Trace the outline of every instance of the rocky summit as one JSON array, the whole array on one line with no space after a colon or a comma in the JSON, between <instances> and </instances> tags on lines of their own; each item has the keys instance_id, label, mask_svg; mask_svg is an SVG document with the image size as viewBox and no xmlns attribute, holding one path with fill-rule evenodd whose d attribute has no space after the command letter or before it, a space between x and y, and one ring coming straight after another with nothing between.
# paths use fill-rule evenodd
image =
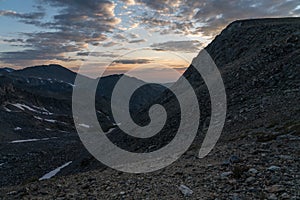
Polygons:
<instances>
[{"instance_id":1,"label":"rocky summit","mask_svg":"<svg viewBox=\"0 0 300 200\"><path fill-rule=\"evenodd\" d=\"M53 76L49 80L38 72L36 76L22 75L10 70L0 70L1 130L6 130L0 136L1 147L0 168L1 180L0 199L216 199L295 199L300 199L300 164L299 160L300 128L300 18L281 18L279 19L256 19L235 21L226 28L205 48L220 70L225 86L227 98L227 117L221 137L214 149L205 158L199 159L197 155L210 120L210 101L208 90L203 80L192 64L183 75L192 85L197 95L201 112L200 126L197 137L187 152L173 164L155 172L144 174L129 174L116 171L105 166L91 157L83 147L76 133L71 115L70 96L73 85L66 80L55 81ZM147 123L148 118L143 115L151 103L160 103L167 109L169 123L160 134L148 144L141 142L127 144L123 136L117 137L119 132L117 128L108 133L108 137L120 145L138 152L146 152L161 146L170 141L173 136L174 129L178 127L177 121L180 114L174 108L177 101L170 91L159 90L161 96L146 102L140 102L146 109L139 107L133 115L141 123ZM118 126L110 119L111 115L107 105L109 98L98 97L99 122L107 125L107 129ZM59 172L52 177L54 168Z\"/></svg>"}]
</instances>

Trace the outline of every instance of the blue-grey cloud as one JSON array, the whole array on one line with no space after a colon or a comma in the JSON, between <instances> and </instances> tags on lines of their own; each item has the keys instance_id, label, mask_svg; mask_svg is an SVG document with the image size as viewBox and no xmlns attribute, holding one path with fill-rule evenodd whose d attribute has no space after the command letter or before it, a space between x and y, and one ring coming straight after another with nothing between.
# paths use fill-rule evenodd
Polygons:
<instances>
[{"instance_id":1,"label":"blue-grey cloud","mask_svg":"<svg viewBox=\"0 0 300 200\"><path fill-rule=\"evenodd\" d=\"M300 9L294 9L300 5L298 0L256 0L252 1L236 0L227 1L221 0L181 0L175 1L171 4L167 1L156 0L152 1L144 0L135 0L138 2L149 8L149 10L153 10L153 12L145 12L144 15L136 16L137 20L142 21L144 25L149 28L153 28L164 34L168 34L172 33L179 34L197 34L201 33L205 35L215 36L217 34L229 23L238 19L257 18L275 17L296 16L300 16Z\"/></svg>"},{"instance_id":2,"label":"blue-grey cloud","mask_svg":"<svg viewBox=\"0 0 300 200\"><path fill-rule=\"evenodd\" d=\"M142 43L147 41L144 39L139 39L137 40L132 40L127 43Z\"/></svg>"},{"instance_id":3,"label":"blue-grey cloud","mask_svg":"<svg viewBox=\"0 0 300 200\"><path fill-rule=\"evenodd\" d=\"M112 41L110 42L105 43L101 46L106 47L110 47L118 45L120 43L117 43Z\"/></svg>"},{"instance_id":4,"label":"blue-grey cloud","mask_svg":"<svg viewBox=\"0 0 300 200\"><path fill-rule=\"evenodd\" d=\"M44 17L44 12L28 13L19 13L12 11L0 11L0 16L3 16L16 18L25 23L48 29L50 31L25 33L21 36L27 38L23 40L23 46L28 49L21 51L1 53L0 56L2 62L9 63L20 63L25 60L45 60L49 59L64 60L69 58L64 54L85 50L88 44L103 44L110 47L113 43L104 43L100 42L107 39L107 34L110 34L114 31L115 27L120 21L115 15L114 11L115 5L112 1L104 0L78 0L74 1L64 0L38 0L39 4L43 6L50 6L57 9L58 13L53 16L53 20L45 22L46 21L41 19ZM20 42L18 38L6 40L6 42L13 43Z\"/></svg>"},{"instance_id":5,"label":"blue-grey cloud","mask_svg":"<svg viewBox=\"0 0 300 200\"><path fill-rule=\"evenodd\" d=\"M151 45L152 49L158 51L166 51L183 52L192 53L197 52L200 48L202 44L202 43L196 40L190 40L188 41L171 41L160 43L155 43Z\"/></svg>"},{"instance_id":6,"label":"blue-grey cloud","mask_svg":"<svg viewBox=\"0 0 300 200\"><path fill-rule=\"evenodd\" d=\"M111 58L115 57L119 57L120 55L113 52L90 52L87 51L83 52L79 52L78 51L77 56L83 56L83 57L87 56L100 57L100 58L105 57Z\"/></svg>"},{"instance_id":7,"label":"blue-grey cloud","mask_svg":"<svg viewBox=\"0 0 300 200\"><path fill-rule=\"evenodd\" d=\"M40 19L44 17L45 15L45 13L43 12L24 13L19 13L14 11L8 10L0 10L0 16L15 17L13 18L23 19L32 20L36 19Z\"/></svg>"},{"instance_id":8,"label":"blue-grey cloud","mask_svg":"<svg viewBox=\"0 0 300 200\"><path fill-rule=\"evenodd\" d=\"M123 59L119 60L116 60L112 63L117 64L146 64L151 63L152 60L150 59Z\"/></svg>"}]
</instances>

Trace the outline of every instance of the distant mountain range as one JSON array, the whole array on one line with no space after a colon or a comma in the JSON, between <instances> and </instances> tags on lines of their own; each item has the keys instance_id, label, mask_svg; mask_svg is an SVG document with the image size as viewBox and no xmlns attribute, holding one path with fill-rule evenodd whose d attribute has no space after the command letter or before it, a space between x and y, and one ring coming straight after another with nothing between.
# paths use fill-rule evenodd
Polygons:
<instances>
[{"instance_id":1,"label":"distant mountain range","mask_svg":"<svg viewBox=\"0 0 300 200\"><path fill-rule=\"evenodd\" d=\"M62 81L68 83L73 84L76 76L77 74L74 72L70 70L59 65L53 64L49 64L51 65L47 65L28 67L23 69L17 70L10 70L10 75L15 76L26 78L33 78L49 80L58 81ZM7 72L7 69L3 69L6 70Z\"/></svg>"},{"instance_id":2,"label":"distant mountain range","mask_svg":"<svg viewBox=\"0 0 300 200\"><path fill-rule=\"evenodd\" d=\"M14 81L18 80L21 84L22 81L24 91L25 90L30 90L38 93L44 96L55 95L53 96L62 97L69 96L71 93L77 73L74 72L62 66L54 64L46 65L28 67L20 70L16 70L9 68L0 68L0 75L4 76L10 79L17 84L19 84ZM98 82L99 87L97 89L97 97L101 98L101 97L109 101L111 97L113 89L115 85L121 77L125 77L128 84L132 84L139 83L144 84L146 83L138 79L121 74L117 75L112 75L96 79L94 80ZM152 101L160 95L164 89L162 86L153 84L152 85L148 84L143 90L140 90L136 97L131 103L131 108L134 113L144 105Z\"/></svg>"}]
</instances>

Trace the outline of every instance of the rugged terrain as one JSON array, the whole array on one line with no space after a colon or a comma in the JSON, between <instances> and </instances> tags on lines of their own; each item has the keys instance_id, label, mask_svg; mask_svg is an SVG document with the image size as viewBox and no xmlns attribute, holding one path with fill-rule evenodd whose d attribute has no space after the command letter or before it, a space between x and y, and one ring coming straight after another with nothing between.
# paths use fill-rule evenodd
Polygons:
<instances>
[{"instance_id":1,"label":"rugged terrain","mask_svg":"<svg viewBox=\"0 0 300 200\"><path fill-rule=\"evenodd\" d=\"M97 168L103 168L104 166L94 160L88 153L83 146L76 132L73 120L71 107L72 93L76 73L58 65L50 65L48 66L39 66L31 67L20 70L4 69L0 70L0 145L0 173L1 177L0 182L1 186L13 185L39 179L44 174L72 160L72 162L63 173L66 174L72 174ZM116 126L111 116L108 102L110 98L113 86L122 75L114 75L97 80L101 86L97 91L96 103L97 115L104 131L108 131L112 128ZM145 90L140 90L141 97L132 100L132 110L138 109L142 105L147 103L147 99L150 100L158 95L162 92L163 87L158 87L152 88L150 84ZM125 77L128 82L141 82L140 80L129 77Z\"/></svg>"},{"instance_id":2,"label":"rugged terrain","mask_svg":"<svg viewBox=\"0 0 300 200\"><path fill-rule=\"evenodd\" d=\"M182 198L197 199L300 199L300 168L299 164L300 124L300 97L299 93L300 79L300 18L284 18L280 19L264 19L236 21L229 25L206 49L214 60L222 74L227 93L228 111L226 123L221 138L212 152L202 160L196 157L210 117L209 100L208 91L200 76L191 65L184 75L193 86L199 98L199 103L201 110L201 124L197 138L189 150L177 161L166 168L150 174L127 174L103 167L93 170L73 175L55 177L49 180L38 181L34 179L13 186L0 188L0 196L4 199L137 199L178 199ZM134 151L148 151L155 143L159 148L172 138L172 134L177 122L178 114L174 107L176 101L170 92L166 91L156 102L162 103L169 112L169 121L176 124L167 125L164 131L147 146L143 141L130 146ZM10 159L9 154L0 167L2 175L12 170L8 167L24 162L21 156L17 159ZM13 147L7 144L1 146L1 153L12 151ZM75 155L67 153L70 158L64 160L57 167L76 157L77 151L73 151ZM112 138L119 133L116 129L109 137L119 142L124 138ZM143 123L147 120L142 111L137 114L142 116L138 122ZM20 135L12 130L17 126L11 126L11 130L7 134ZM83 164L97 165L97 161L88 161ZM9 123L6 116L1 124ZM0 116L4 116L8 112L3 110ZM60 145L53 140L53 147ZM72 142L71 138L66 138L67 142ZM35 150L38 155L43 151ZM1 92L9 90L9 86ZM55 112L46 107L49 112ZM30 148L36 149L36 144ZM2 178L2 184L7 185Z\"/></svg>"}]
</instances>

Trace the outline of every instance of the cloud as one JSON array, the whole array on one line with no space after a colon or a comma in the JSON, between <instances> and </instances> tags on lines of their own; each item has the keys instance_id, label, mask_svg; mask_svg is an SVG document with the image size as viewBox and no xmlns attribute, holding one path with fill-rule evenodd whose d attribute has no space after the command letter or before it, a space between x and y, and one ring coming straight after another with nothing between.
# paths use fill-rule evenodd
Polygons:
<instances>
[{"instance_id":1,"label":"cloud","mask_svg":"<svg viewBox=\"0 0 300 200\"><path fill-rule=\"evenodd\" d=\"M124 41L127 41L127 39L123 34L119 33L113 36L115 39L116 39Z\"/></svg>"},{"instance_id":2,"label":"cloud","mask_svg":"<svg viewBox=\"0 0 300 200\"><path fill-rule=\"evenodd\" d=\"M112 41L110 42L105 43L101 46L106 47L110 47L120 44Z\"/></svg>"},{"instance_id":3,"label":"cloud","mask_svg":"<svg viewBox=\"0 0 300 200\"><path fill-rule=\"evenodd\" d=\"M25 50L23 51L22 51L0 52L0 59L2 63L4 63L9 66L14 67L24 67L28 66L44 64L57 63L57 62L62 63L68 62L70 65L74 60L75 62L78 60L72 57L67 57L63 55L45 54L44 52L40 52L33 50Z\"/></svg>"},{"instance_id":4,"label":"cloud","mask_svg":"<svg viewBox=\"0 0 300 200\"><path fill-rule=\"evenodd\" d=\"M108 36L107 35L112 33L119 22L120 24L120 19L116 17L114 12L115 6L113 2L106 0L78 0L74 1L64 0L41 0L37 1L42 5L47 5L59 10L53 17L53 20L45 22L45 20L41 20L44 16L44 12L28 13L22 14L11 11L0 11L0 15L4 16L17 18L21 20L25 23L48 29L47 31L41 32L24 33L21 35L27 38L24 45L28 49L17 52L12 52L0 53L1 61L7 63L14 63L14 60L23 59L28 60L30 59L35 60L48 59L69 60L67 53L72 53L86 49L88 44L100 44L100 42L106 40ZM111 42L109 43L104 43L105 46L112 46L116 44ZM19 39L13 39L7 42L12 42Z\"/></svg>"},{"instance_id":5,"label":"cloud","mask_svg":"<svg viewBox=\"0 0 300 200\"><path fill-rule=\"evenodd\" d=\"M119 60L116 60L112 63L117 64L146 64L151 63L152 60L150 59L123 59Z\"/></svg>"},{"instance_id":6,"label":"cloud","mask_svg":"<svg viewBox=\"0 0 300 200\"><path fill-rule=\"evenodd\" d=\"M41 25L40 20L44 18L45 14L45 12L38 12L24 13L20 13L10 10L0 10L0 16L2 16L14 18L18 19L18 21L26 24L29 24L39 26L44 26L42 25Z\"/></svg>"},{"instance_id":7,"label":"cloud","mask_svg":"<svg viewBox=\"0 0 300 200\"><path fill-rule=\"evenodd\" d=\"M30 20L39 19L43 18L45 15L45 13L43 12L26 13L18 13L14 11L8 10L0 10L0 16L14 17L20 19L26 19Z\"/></svg>"},{"instance_id":8,"label":"cloud","mask_svg":"<svg viewBox=\"0 0 300 200\"><path fill-rule=\"evenodd\" d=\"M139 38L139 35L134 33L129 33L129 37L133 39Z\"/></svg>"},{"instance_id":9,"label":"cloud","mask_svg":"<svg viewBox=\"0 0 300 200\"><path fill-rule=\"evenodd\" d=\"M163 0L165 1L157 0L136 0L136 4L137 3L144 5L145 5L150 8L159 12L174 12L178 6L179 6L181 1L179 0Z\"/></svg>"},{"instance_id":10,"label":"cloud","mask_svg":"<svg viewBox=\"0 0 300 200\"><path fill-rule=\"evenodd\" d=\"M299 0L256 0L252 1L246 0L230 0L230 1L218 0L120 0L122 8L127 10L116 9L116 5L120 5L118 1L106 0L36 0L37 4L33 7L40 10L35 12L21 13L9 10L0 10L0 16L13 18L23 23L33 25L44 31L38 32L21 33L18 37L2 40L3 42L8 43L12 46L16 45L24 47L24 51L13 51L0 53L1 62L8 63L20 63L22 61L52 59L65 60L70 60L70 54L77 55L71 59L80 59L84 56L82 52L86 52L88 44L110 47L117 45L117 43L126 42L137 45L147 41L136 34L123 32L122 31L135 27L143 27L149 33L153 31L158 32L162 35L173 34L186 35L209 36L213 37L218 34L221 30L231 22L238 19L270 17L300 16ZM202 44L196 40L185 41L171 41L152 44L152 48L158 51L168 51L195 52L200 48ZM52 16L44 16L47 9L52 11L47 14L52 14ZM122 16L123 22L118 16ZM109 38L116 40L106 40Z\"/></svg>"},{"instance_id":11,"label":"cloud","mask_svg":"<svg viewBox=\"0 0 300 200\"><path fill-rule=\"evenodd\" d=\"M188 68L186 67L174 67L173 69L177 70L178 71L184 71Z\"/></svg>"},{"instance_id":12,"label":"cloud","mask_svg":"<svg viewBox=\"0 0 300 200\"><path fill-rule=\"evenodd\" d=\"M79 52L78 51L77 56L83 56L83 57L87 56L100 57L107 57L109 58L121 56L117 54L112 52Z\"/></svg>"},{"instance_id":13,"label":"cloud","mask_svg":"<svg viewBox=\"0 0 300 200\"><path fill-rule=\"evenodd\" d=\"M196 40L190 40L188 41L171 41L160 43L155 43L151 45L152 49L158 51L166 51L183 52L192 53L197 52L200 48L202 44L202 43Z\"/></svg>"},{"instance_id":14,"label":"cloud","mask_svg":"<svg viewBox=\"0 0 300 200\"><path fill-rule=\"evenodd\" d=\"M123 51L127 51L132 50L130 48L122 47L115 50L118 50Z\"/></svg>"},{"instance_id":15,"label":"cloud","mask_svg":"<svg viewBox=\"0 0 300 200\"><path fill-rule=\"evenodd\" d=\"M123 2L128 5L135 5L135 0L120 0Z\"/></svg>"},{"instance_id":16,"label":"cloud","mask_svg":"<svg viewBox=\"0 0 300 200\"><path fill-rule=\"evenodd\" d=\"M139 25L139 23L133 23L130 28L131 29L137 28Z\"/></svg>"},{"instance_id":17,"label":"cloud","mask_svg":"<svg viewBox=\"0 0 300 200\"><path fill-rule=\"evenodd\" d=\"M22 43L25 41L22 39L3 39L2 41L10 43Z\"/></svg>"},{"instance_id":18,"label":"cloud","mask_svg":"<svg viewBox=\"0 0 300 200\"><path fill-rule=\"evenodd\" d=\"M147 41L144 39L140 39L138 40L132 40L128 42L130 43L142 43Z\"/></svg>"},{"instance_id":19,"label":"cloud","mask_svg":"<svg viewBox=\"0 0 300 200\"><path fill-rule=\"evenodd\" d=\"M154 12L145 11L143 15L136 16L136 19L142 22L145 26L163 34L169 34L171 33L184 35L191 34L197 35L202 34L208 36L214 36L220 32L223 28L231 22L240 19L273 17L294 16L300 16L300 9L295 9L299 4L298 0L263 0L259 1L257 0L252 1L236 0L227 1L219 0L201 0L203 1L195 0L176 0L171 2L167 0L166 1L154 0L137 0L136 2L141 4Z\"/></svg>"}]
</instances>

